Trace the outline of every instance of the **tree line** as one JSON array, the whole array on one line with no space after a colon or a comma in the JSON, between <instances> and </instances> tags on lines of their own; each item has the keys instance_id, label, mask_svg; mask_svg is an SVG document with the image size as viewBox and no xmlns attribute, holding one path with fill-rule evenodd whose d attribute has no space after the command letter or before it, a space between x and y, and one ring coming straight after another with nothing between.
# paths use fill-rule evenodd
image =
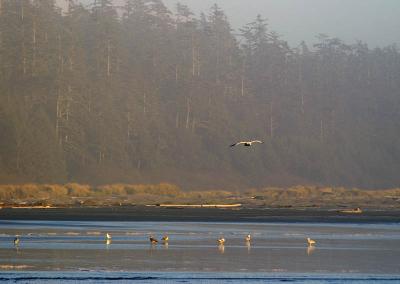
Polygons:
<instances>
[{"instance_id":1,"label":"tree line","mask_svg":"<svg viewBox=\"0 0 400 284\"><path fill-rule=\"evenodd\" d=\"M188 6L178 3L172 12L159 0L126 0L123 6L114 6L111 0L93 0L89 6L70 0L65 11L56 6L54 0L0 0L0 183L47 182L58 183L73 181L95 184L117 182L173 182L188 188L241 188L245 186L304 184L340 185L373 188L393 187L400 183L400 54L396 45L371 49L363 42L348 44L337 38L321 34L316 44L309 46L304 42L294 47L289 46L276 32L269 29L267 20L260 16L237 32L233 31L224 11L215 5L197 18ZM264 144L251 148L229 148L229 144L239 139L264 139Z\"/></svg>"}]
</instances>

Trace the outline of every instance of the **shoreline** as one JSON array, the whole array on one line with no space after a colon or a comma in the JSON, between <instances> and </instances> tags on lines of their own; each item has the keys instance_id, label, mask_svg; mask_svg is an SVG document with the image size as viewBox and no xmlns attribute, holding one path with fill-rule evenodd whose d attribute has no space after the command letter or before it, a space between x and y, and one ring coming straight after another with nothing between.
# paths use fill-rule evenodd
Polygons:
<instances>
[{"instance_id":1,"label":"shoreline","mask_svg":"<svg viewBox=\"0 0 400 284\"><path fill-rule=\"evenodd\" d=\"M340 212L336 209L306 208L299 208L293 209L283 208L279 209L275 208L196 208L162 207L156 206L152 207L140 206L124 206L120 207L89 207L49 208L13 208L3 207L0 211L0 220L41 220L64 221L153 221L176 222L284 222L317 222L340 223L385 223L389 222L394 223L400 223L400 210L392 210L364 209L361 214L352 214Z\"/></svg>"}]
</instances>

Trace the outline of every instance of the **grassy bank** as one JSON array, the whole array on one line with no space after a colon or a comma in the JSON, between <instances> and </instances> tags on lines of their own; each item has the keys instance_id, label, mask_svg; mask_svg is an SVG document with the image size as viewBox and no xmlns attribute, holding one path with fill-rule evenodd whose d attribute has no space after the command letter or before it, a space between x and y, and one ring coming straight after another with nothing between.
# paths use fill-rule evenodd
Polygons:
<instances>
[{"instance_id":1,"label":"grassy bank","mask_svg":"<svg viewBox=\"0 0 400 284\"><path fill-rule=\"evenodd\" d=\"M32 184L10 185L0 185L0 198L1 206L117 206L143 204L229 204L240 203L248 207L269 207L280 208L319 207L334 208L371 207L387 209L394 208L400 208L400 189L374 190L349 189L338 187L299 186L287 188L273 188L249 189L242 192L220 191L183 191L177 186L169 183L151 184L115 184L99 186L94 186L72 183L62 185L54 184Z\"/></svg>"}]
</instances>

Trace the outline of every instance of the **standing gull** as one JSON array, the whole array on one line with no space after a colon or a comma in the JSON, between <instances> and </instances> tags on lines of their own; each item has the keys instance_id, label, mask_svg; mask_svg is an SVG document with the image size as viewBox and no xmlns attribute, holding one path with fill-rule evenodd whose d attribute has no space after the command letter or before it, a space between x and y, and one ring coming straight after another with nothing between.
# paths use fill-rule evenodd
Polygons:
<instances>
[{"instance_id":1,"label":"standing gull","mask_svg":"<svg viewBox=\"0 0 400 284\"><path fill-rule=\"evenodd\" d=\"M157 244L158 242L157 238L156 240L152 235L149 237L149 239L152 245L153 244Z\"/></svg>"},{"instance_id":2,"label":"standing gull","mask_svg":"<svg viewBox=\"0 0 400 284\"><path fill-rule=\"evenodd\" d=\"M316 243L317 242L309 238L307 238L308 245L311 246L315 245Z\"/></svg>"},{"instance_id":3,"label":"standing gull","mask_svg":"<svg viewBox=\"0 0 400 284\"><path fill-rule=\"evenodd\" d=\"M254 143L260 143L262 144L263 142L259 140L254 140L250 141L241 141L230 145L230 147L232 147L242 144L247 147L253 146L251 145Z\"/></svg>"},{"instance_id":4,"label":"standing gull","mask_svg":"<svg viewBox=\"0 0 400 284\"><path fill-rule=\"evenodd\" d=\"M165 244L166 243L170 240L169 239L168 235L164 235L162 238L162 240Z\"/></svg>"},{"instance_id":5,"label":"standing gull","mask_svg":"<svg viewBox=\"0 0 400 284\"><path fill-rule=\"evenodd\" d=\"M13 241L15 246L18 246L20 242L19 236L17 234L14 239L14 241Z\"/></svg>"}]
</instances>

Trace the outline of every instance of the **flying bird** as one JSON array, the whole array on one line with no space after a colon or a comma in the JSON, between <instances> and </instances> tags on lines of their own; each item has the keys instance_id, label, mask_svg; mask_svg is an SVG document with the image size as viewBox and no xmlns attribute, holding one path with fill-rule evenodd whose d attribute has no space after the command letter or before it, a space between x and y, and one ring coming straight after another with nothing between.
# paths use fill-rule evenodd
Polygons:
<instances>
[{"instance_id":1,"label":"flying bird","mask_svg":"<svg viewBox=\"0 0 400 284\"><path fill-rule=\"evenodd\" d=\"M106 233L105 238L107 240L111 240L112 238L110 234L108 233Z\"/></svg>"},{"instance_id":2,"label":"flying bird","mask_svg":"<svg viewBox=\"0 0 400 284\"><path fill-rule=\"evenodd\" d=\"M162 238L163 243L164 242L168 242L169 240L169 239L168 235L164 235Z\"/></svg>"},{"instance_id":3,"label":"flying bird","mask_svg":"<svg viewBox=\"0 0 400 284\"><path fill-rule=\"evenodd\" d=\"M251 236L249 233L245 238L246 243L247 242L250 242L251 240Z\"/></svg>"},{"instance_id":4,"label":"flying bird","mask_svg":"<svg viewBox=\"0 0 400 284\"><path fill-rule=\"evenodd\" d=\"M230 147L232 147L242 144L247 147L253 146L251 145L254 143L260 143L262 144L263 142L259 140L254 140L250 141L241 141L230 145Z\"/></svg>"},{"instance_id":5,"label":"flying bird","mask_svg":"<svg viewBox=\"0 0 400 284\"><path fill-rule=\"evenodd\" d=\"M309 238L307 238L308 245L311 246L315 245L316 243L317 242Z\"/></svg>"},{"instance_id":6,"label":"flying bird","mask_svg":"<svg viewBox=\"0 0 400 284\"><path fill-rule=\"evenodd\" d=\"M220 245L224 245L226 240L224 240L226 239L222 237L218 239L218 242Z\"/></svg>"}]
</instances>

